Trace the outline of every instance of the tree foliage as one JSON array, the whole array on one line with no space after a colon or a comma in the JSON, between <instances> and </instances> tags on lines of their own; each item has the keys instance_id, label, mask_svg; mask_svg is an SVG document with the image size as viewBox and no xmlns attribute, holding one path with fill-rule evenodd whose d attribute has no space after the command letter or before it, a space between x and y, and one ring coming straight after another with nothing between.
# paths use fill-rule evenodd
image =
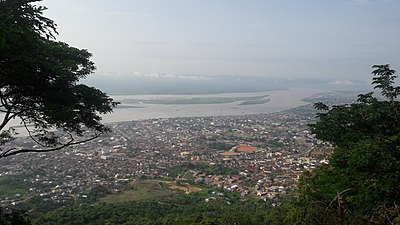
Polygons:
<instances>
[{"instance_id":1,"label":"tree foliage","mask_svg":"<svg viewBox=\"0 0 400 225\"><path fill-rule=\"evenodd\" d=\"M8 208L0 208L0 224L5 225L29 225L32 223L31 222L26 216L24 213L18 210L16 210Z\"/></svg>"},{"instance_id":2,"label":"tree foliage","mask_svg":"<svg viewBox=\"0 0 400 225\"><path fill-rule=\"evenodd\" d=\"M210 193L192 193L188 195L178 194L168 197L159 198L148 201L139 201L112 203L100 203L89 205L84 205L69 207L65 207L42 215L37 218L33 219L33 224L38 224L42 225L51 224L83 224L87 225L92 224L118 224L135 225L139 224L148 225L187 225L233 225L231 224L244 225L270 224L268 220L268 214L271 209L271 204L259 201L249 201L245 202L237 201L232 201L230 205L226 204L225 200L222 198L209 202L203 201Z\"/></svg>"},{"instance_id":3,"label":"tree foliage","mask_svg":"<svg viewBox=\"0 0 400 225\"><path fill-rule=\"evenodd\" d=\"M38 0L0 0L0 113L2 120L0 120L0 158L23 152L51 151L89 140L108 130L101 122L101 118L99 114L110 113L116 104L109 96L95 88L80 84L79 80L84 78L95 70L95 64L90 60L91 54L87 50L74 48L63 42L55 41L55 35L57 34L55 22L43 16L44 7L34 5ZM6 129L10 121L16 118L20 119L22 124L30 135L42 149L5 148L5 144L13 139L13 129ZM92 137L83 137L86 130L92 131Z\"/></svg>"},{"instance_id":4,"label":"tree foliage","mask_svg":"<svg viewBox=\"0 0 400 225\"><path fill-rule=\"evenodd\" d=\"M400 103L397 99L400 87L394 87L395 70L390 69L388 65L374 65L372 74L374 75L372 83L376 89L380 89L383 98L374 97L373 93L359 94L357 103L342 105L328 106L320 102L314 106L323 112L317 114L318 121L311 125L311 129L318 139L332 143L336 147L331 159L330 164L311 171L304 172L299 182L299 203L291 221L298 224L394 224L400 212L398 205L400 201Z\"/></svg>"}]
</instances>

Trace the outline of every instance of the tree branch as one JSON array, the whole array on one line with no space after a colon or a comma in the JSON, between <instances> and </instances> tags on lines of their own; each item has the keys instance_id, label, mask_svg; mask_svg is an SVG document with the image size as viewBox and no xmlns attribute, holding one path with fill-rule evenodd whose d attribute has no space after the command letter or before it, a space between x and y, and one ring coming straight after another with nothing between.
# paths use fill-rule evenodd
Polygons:
<instances>
[{"instance_id":1,"label":"tree branch","mask_svg":"<svg viewBox=\"0 0 400 225\"><path fill-rule=\"evenodd\" d=\"M14 155L22 153L34 152L37 153L46 152L50 152L60 150L63 148L79 144L87 142L95 139L101 135L102 134L96 134L96 135L90 138L84 140L73 142L75 141L71 140L68 142L60 146L52 148L42 149L21 149L17 150L17 148L12 148L3 152L0 154L0 158L8 157Z\"/></svg>"},{"instance_id":2,"label":"tree branch","mask_svg":"<svg viewBox=\"0 0 400 225\"><path fill-rule=\"evenodd\" d=\"M325 217L327 213L329 209L330 207L331 209L332 204L337 200L339 204L338 208L339 210L342 206L340 204L340 199L342 194L351 190L350 188L349 188L345 190L339 193L339 191L337 194L332 200L326 208L325 211L324 215Z\"/></svg>"},{"instance_id":3,"label":"tree branch","mask_svg":"<svg viewBox=\"0 0 400 225\"><path fill-rule=\"evenodd\" d=\"M35 140L37 139L33 137L31 129L30 131L26 123L26 122L22 117L21 119L22 121L25 129L27 132L29 136L34 142L42 147L48 147L44 145L37 140Z\"/></svg>"},{"instance_id":4,"label":"tree branch","mask_svg":"<svg viewBox=\"0 0 400 225\"><path fill-rule=\"evenodd\" d=\"M2 123L0 125L0 130L1 132L4 128L9 122L13 117L14 116L10 116L11 113L11 109L8 109L5 113Z\"/></svg>"}]
</instances>

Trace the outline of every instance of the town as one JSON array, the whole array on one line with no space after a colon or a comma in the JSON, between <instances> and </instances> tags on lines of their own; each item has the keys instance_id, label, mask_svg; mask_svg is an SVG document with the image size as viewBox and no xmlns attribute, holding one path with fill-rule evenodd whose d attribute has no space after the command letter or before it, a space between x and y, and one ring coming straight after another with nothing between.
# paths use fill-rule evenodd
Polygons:
<instances>
[{"instance_id":1,"label":"town","mask_svg":"<svg viewBox=\"0 0 400 225\"><path fill-rule=\"evenodd\" d=\"M236 172L229 174L211 174L196 168L190 170L194 184L205 184L216 188L239 193L243 196L252 195L262 200L273 199L278 195L288 193L296 188L297 180L301 172L329 162L332 145L319 141L311 134L308 124L314 122L315 111L310 104L297 108L280 112L264 114L233 116L185 118L166 118L143 120L109 124L112 132L103 135L98 139L51 153L35 153L23 154L3 159L0 168L0 177L15 176L24 176L23 183L27 191L9 196L3 196L0 200L2 206L16 206L32 198L59 203L66 203L89 197L85 193L92 187L101 185L115 193L123 190L124 185L137 179L162 179L167 177L182 181L187 179L182 174L172 175L170 168L189 163L195 165L199 164L209 166L218 165ZM19 145L29 145L30 139L26 137L18 139Z\"/></svg>"}]
</instances>

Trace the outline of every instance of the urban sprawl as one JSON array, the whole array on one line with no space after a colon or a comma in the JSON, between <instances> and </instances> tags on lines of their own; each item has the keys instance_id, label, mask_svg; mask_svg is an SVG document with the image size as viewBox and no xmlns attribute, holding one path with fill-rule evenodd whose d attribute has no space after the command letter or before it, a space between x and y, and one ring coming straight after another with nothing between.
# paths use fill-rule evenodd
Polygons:
<instances>
[{"instance_id":1,"label":"urban sprawl","mask_svg":"<svg viewBox=\"0 0 400 225\"><path fill-rule=\"evenodd\" d=\"M23 175L27 189L26 193L0 199L2 205L17 205L30 198L39 197L46 201L67 202L86 197L87 190L96 185L102 185L110 188L114 193L123 190L124 185L139 179L155 179L172 178L169 169L185 163L211 165L220 165L238 172L231 175L210 174L200 170L191 170L193 182L197 184L206 184L213 187L239 193L243 196L252 195L264 200L271 199L295 189L298 177L302 171L314 168L319 165L328 163L331 146L318 140L311 134L308 124L314 121L315 112L310 105L299 108L275 113L237 116L153 119L110 124L111 132L102 136L98 139L55 152L23 154L3 159L0 168L0 177ZM35 148L29 138L19 138L17 144L24 146L30 145ZM172 179L184 181L185 177L178 175Z\"/></svg>"}]
</instances>

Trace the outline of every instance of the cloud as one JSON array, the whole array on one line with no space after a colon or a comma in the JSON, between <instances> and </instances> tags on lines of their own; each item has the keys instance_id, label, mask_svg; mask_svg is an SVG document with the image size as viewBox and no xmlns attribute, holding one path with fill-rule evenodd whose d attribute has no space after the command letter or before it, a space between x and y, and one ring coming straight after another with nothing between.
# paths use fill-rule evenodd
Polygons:
<instances>
[{"instance_id":1,"label":"cloud","mask_svg":"<svg viewBox=\"0 0 400 225\"><path fill-rule=\"evenodd\" d=\"M354 82L350 80L348 80L342 79L344 80L335 80L331 82L327 83L330 85L334 85L347 86L354 85Z\"/></svg>"},{"instance_id":2,"label":"cloud","mask_svg":"<svg viewBox=\"0 0 400 225\"><path fill-rule=\"evenodd\" d=\"M196 61L200 60L207 61L225 61L232 62L230 61L239 62L264 62L262 63L269 62L282 62L290 60L288 58L268 57L257 57L235 56L209 56L207 55L203 56L199 56L177 55L170 55L164 54L166 55L154 54L146 54L142 56L145 57L157 59L170 60L183 60Z\"/></svg>"},{"instance_id":3,"label":"cloud","mask_svg":"<svg viewBox=\"0 0 400 225\"><path fill-rule=\"evenodd\" d=\"M134 77L145 78L163 79L188 80L210 80L210 78L206 76L202 75L191 75L183 74L163 73L159 73L155 72L149 73L145 73L137 71L132 73L118 72L113 72L107 71L109 72L103 71L99 71L95 74L103 76L110 76L124 78Z\"/></svg>"},{"instance_id":4,"label":"cloud","mask_svg":"<svg viewBox=\"0 0 400 225\"><path fill-rule=\"evenodd\" d=\"M174 74L170 73L164 74L158 73L140 74L136 72L135 71L135 75L138 76L149 78L154 78L167 79L171 79L190 80L206 80L210 79L206 77L207 76L199 75L190 75Z\"/></svg>"}]
</instances>

